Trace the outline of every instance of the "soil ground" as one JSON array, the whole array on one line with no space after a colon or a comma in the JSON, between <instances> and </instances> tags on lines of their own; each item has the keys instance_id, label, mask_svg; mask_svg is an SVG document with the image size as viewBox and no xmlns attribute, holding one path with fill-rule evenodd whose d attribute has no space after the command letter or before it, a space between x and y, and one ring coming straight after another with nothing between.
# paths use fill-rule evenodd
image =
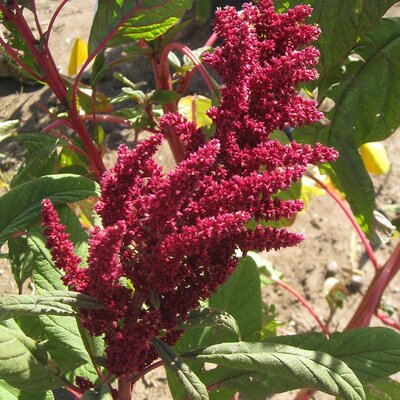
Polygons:
<instances>
[{"instance_id":1,"label":"soil ground","mask_svg":"<svg viewBox=\"0 0 400 400\"><path fill-rule=\"evenodd\" d=\"M344 328L366 289L371 278L373 268L369 261L364 265L356 283L352 270L359 267L360 262L363 258L363 249L350 224L333 200L327 196L314 197L307 209L298 216L291 229L305 234L306 240L297 247L267 254L266 258L272 262L275 268L284 274L285 281L301 293L312 305L325 323L329 318L331 330ZM20 119L19 131L28 133L38 131L45 126L47 116L35 105L39 103L50 106L54 101L46 87L22 85L16 80L9 78L0 78L0 120ZM95 0L86 0L83 8L81 0L71 0L60 15L51 36L50 42L57 64L63 73L67 70L68 61L73 42L76 37L87 40L89 32L89 22L94 16ZM275 304L277 309L277 319L283 323L282 329L289 333L296 333L319 329L315 322L294 297L280 288L271 286L264 289L264 299L267 304ZM385 144L392 164L390 172L386 176L373 177L377 194L377 209L385 210L390 206L399 205L400 193L400 131L397 131ZM157 370L147 376L136 389L136 399L167 399L171 398L167 389L165 376L162 371ZM338 310L332 316L323 291L324 284L329 275L333 275L338 281L351 290L343 308ZM0 168L6 179L14 173L22 159L23 151L19 145L12 141L2 142L0 150L4 155L0 160ZM400 276L396 276L384 294L384 302L394 307L395 311L393 318L399 322L400 298ZM132 133L127 130L117 132L109 130L107 136L110 163L114 158L117 145L127 140L131 141ZM16 292L12 277L9 265L0 259L0 295ZM47 24L58 2L47 0L37 0L37 7L40 12L43 25ZM377 251L378 261L383 264L400 238L395 238ZM199 47L204 40L207 29L192 30L186 38L189 43L196 42ZM105 83L103 90L114 92L117 88L111 80ZM277 400L293 399L293 393L286 393L272 397ZM390 11L390 15L400 15L400 2ZM318 394L317 399L331 399L331 396ZM145 79L152 80L150 72ZM374 318L373 326L380 322Z\"/></svg>"}]
</instances>

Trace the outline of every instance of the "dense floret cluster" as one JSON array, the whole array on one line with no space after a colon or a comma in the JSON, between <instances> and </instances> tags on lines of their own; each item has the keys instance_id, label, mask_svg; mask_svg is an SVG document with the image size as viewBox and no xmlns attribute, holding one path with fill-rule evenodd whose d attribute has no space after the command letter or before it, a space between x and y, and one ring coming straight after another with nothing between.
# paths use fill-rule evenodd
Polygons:
<instances>
[{"instance_id":1,"label":"dense floret cluster","mask_svg":"<svg viewBox=\"0 0 400 400\"><path fill-rule=\"evenodd\" d=\"M118 375L138 372L157 357L150 340L155 336L171 344L179 337L178 320L185 320L190 310L198 306L201 299L207 299L231 274L239 262L235 251L267 250L296 245L303 239L301 235L268 226L268 222L292 216L303 208L299 200L282 201L276 196L302 177L308 164L322 163L334 160L338 156L334 150L318 145L313 148L293 142L283 145L269 138L273 130L317 121L321 116L314 101L299 96L295 88L299 82L315 79L316 71L310 68L316 63L318 51L306 45L318 37L318 27L303 24L311 11L309 7L299 6L283 14L276 14L270 0L263 0L257 5L246 4L240 14L231 6L217 12L215 30L224 43L203 59L220 74L222 84L220 105L211 109L209 114L215 124L215 134L210 141L196 125L177 114L166 114L160 121L160 132L131 150L120 145L117 164L104 175L101 184L101 197L95 208L104 223L91 232L88 268L79 268L80 260L73 253L73 248L52 204L47 200L43 202L43 224L56 266L65 271L64 282L73 289L95 297L103 306L103 310L81 310L83 322L92 334L105 336L108 369ZM168 174L154 161L154 155L163 140L162 131L171 130L185 143L185 158ZM249 221L257 228L249 229Z\"/></svg>"}]
</instances>

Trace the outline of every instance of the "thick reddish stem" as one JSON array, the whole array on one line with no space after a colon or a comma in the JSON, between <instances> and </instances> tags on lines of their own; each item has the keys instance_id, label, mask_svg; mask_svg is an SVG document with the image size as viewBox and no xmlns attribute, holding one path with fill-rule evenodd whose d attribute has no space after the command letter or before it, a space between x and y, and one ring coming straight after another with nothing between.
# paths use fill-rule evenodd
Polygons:
<instances>
[{"instance_id":1,"label":"thick reddish stem","mask_svg":"<svg viewBox=\"0 0 400 400\"><path fill-rule=\"evenodd\" d=\"M316 312L303 296L299 293L293 288L279 279L271 278L273 282L282 287L296 297L300 302L309 312L316 321L325 335L329 336L330 335L330 331L329 330L326 326L321 320Z\"/></svg>"},{"instance_id":2,"label":"thick reddish stem","mask_svg":"<svg viewBox=\"0 0 400 400\"><path fill-rule=\"evenodd\" d=\"M69 111L69 120L71 124L73 129L77 132L82 141L86 151L89 156L89 160L99 181L101 177L106 170L101 156L86 128L79 115L76 108L72 107Z\"/></svg>"},{"instance_id":3,"label":"thick reddish stem","mask_svg":"<svg viewBox=\"0 0 400 400\"><path fill-rule=\"evenodd\" d=\"M173 91L171 78L168 66L168 59L163 64L157 61L154 55L152 58L152 62L155 80L157 89ZM185 150L183 142L179 138L176 134L173 128L166 131L162 131L167 140L176 163L180 163L184 158ZM174 101L163 104L164 113L171 112L177 112L178 108L177 103Z\"/></svg>"},{"instance_id":4,"label":"thick reddish stem","mask_svg":"<svg viewBox=\"0 0 400 400\"><path fill-rule=\"evenodd\" d=\"M312 174L308 173L307 176L314 180L319 186L325 190L328 194L339 206L343 211L353 226L363 244L368 255L376 271L381 268L380 267L377 261L375 253L371 246L369 241L355 219L352 213L346 207L343 200L338 197L331 189Z\"/></svg>"},{"instance_id":5,"label":"thick reddish stem","mask_svg":"<svg viewBox=\"0 0 400 400\"><path fill-rule=\"evenodd\" d=\"M131 400L132 398L132 385L131 380L129 375L125 376L123 376L119 377L118 382L118 390L119 400Z\"/></svg>"},{"instance_id":6,"label":"thick reddish stem","mask_svg":"<svg viewBox=\"0 0 400 400\"><path fill-rule=\"evenodd\" d=\"M376 270L375 276L352 318L348 324L346 329L353 329L353 328L369 326L371 320L379 304L381 298L387 286L400 269L400 243L398 243L396 247L383 267L377 271Z\"/></svg>"}]
</instances>

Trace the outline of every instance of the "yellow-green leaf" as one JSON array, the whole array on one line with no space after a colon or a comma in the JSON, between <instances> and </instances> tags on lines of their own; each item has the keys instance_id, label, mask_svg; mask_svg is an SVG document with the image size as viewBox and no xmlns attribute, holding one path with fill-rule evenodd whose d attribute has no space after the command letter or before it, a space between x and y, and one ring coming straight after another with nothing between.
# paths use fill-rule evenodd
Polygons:
<instances>
[{"instance_id":1,"label":"yellow-green leaf","mask_svg":"<svg viewBox=\"0 0 400 400\"><path fill-rule=\"evenodd\" d=\"M205 126L209 126L212 124L212 120L207 116L206 112L212 105L211 99L200 95L192 95L181 98L179 102L179 112L183 115L190 121L194 122L200 127Z\"/></svg>"},{"instance_id":2,"label":"yellow-green leaf","mask_svg":"<svg viewBox=\"0 0 400 400\"><path fill-rule=\"evenodd\" d=\"M386 150L383 144L379 142L372 142L363 144L359 149L362 159L366 168L368 172L376 175L385 174L389 171L390 167L390 163L387 154Z\"/></svg>"},{"instance_id":3,"label":"yellow-green leaf","mask_svg":"<svg viewBox=\"0 0 400 400\"><path fill-rule=\"evenodd\" d=\"M83 64L86 60L88 56L88 47L85 41L84 41L80 38L76 38L71 52L70 57L68 68L68 75L72 76L76 74L79 66Z\"/></svg>"}]
</instances>

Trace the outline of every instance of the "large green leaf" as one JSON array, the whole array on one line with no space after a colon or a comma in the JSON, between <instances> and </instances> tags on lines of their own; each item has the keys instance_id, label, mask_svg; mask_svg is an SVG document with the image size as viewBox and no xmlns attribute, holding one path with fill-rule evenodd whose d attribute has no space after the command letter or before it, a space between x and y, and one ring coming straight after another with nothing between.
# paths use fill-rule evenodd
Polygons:
<instances>
[{"instance_id":1,"label":"large green leaf","mask_svg":"<svg viewBox=\"0 0 400 400\"><path fill-rule=\"evenodd\" d=\"M65 382L60 378L57 366L43 347L31 339L19 332L12 330L0 325L0 378L5 380L11 386L21 390L27 390L30 392L42 392L46 390L64 386Z\"/></svg>"},{"instance_id":2,"label":"large green leaf","mask_svg":"<svg viewBox=\"0 0 400 400\"><path fill-rule=\"evenodd\" d=\"M242 340L259 340L261 331L263 307L260 286L260 277L257 265L251 257L243 257L240 262L234 273L224 285L220 286L216 294L211 297L209 303L210 307L228 312L238 323Z\"/></svg>"},{"instance_id":3,"label":"large green leaf","mask_svg":"<svg viewBox=\"0 0 400 400\"><path fill-rule=\"evenodd\" d=\"M8 384L4 381L0 379L0 399L3 400L54 400L53 393L50 391L38 393L25 392L15 388Z\"/></svg>"},{"instance_id":4,"label":"large green leaf","mask_svg":"<svg viewBox=\"0 0 400 400\"><path fill-rule=\"evenodd\" d=\"M181 356L185 358L195 358L205 362L213 363L233 369L262 373L266 373L290 380L299 388L311 387L345 399L354 400L360 400L365 398L362 386L357 377L345 363L321 351L310 351L287 345L258 342L219 343Z\"/></svg>"},{"instance_id":5,"label":"large green leaf","mask_svg":"<svg viewBox=\"0 0 400 400\"><path fill-rule=\"evenodd\" d=\"M370 32L385 13L397 0L323 0L273 0L278 7L292 6L298 4L308 4L312 6L314 10L309 22L315 22L321 27L321 34L316 44L321 53L318 69L321 79L314 84L320 87L319 95L322 95L321 87L328 88L334 79L338 77L338 67L344 63L348 54L359 42L364 36Z\"/></svg>"},{"instance_id":6,"label":"large green leaf","mask_svg":"<svg viewBox=\"0 0 400 400\"><path fill-rule=\"evenodd\" d=\"M309 351L316 350L327 354L345 363L353 372L362 383L375 382L367 387L376 392L375 380L386 377L400 370L400 335L388 328L364 328L340 333L333 333L328 340L322 333L314 333L268 338L265 342L288 345ZM229 368L218 368L202 376L203 382L208 386L210 385L217 388L226 387L243 394L250 400L258 400L264 397L294 389L298 387L295 381L288 377L278 376L271 372L258 372Z\"/></svg>"},{"instance_id":7,"label":"large green leaf","mask_svg":"<svg viewBox=\"0 0 400 400\"><path fill-rule=\"evenodd\" d=\"M86 198L90 196L98 196L99 192L97 183L88 178L82 176L69 174L44 176L32 181L27 182L11 190L0 198L0 244L7 240L12 234L22 230L26 230L29 224L33 222L40 216L41 210L41 201L45 198L50 198L54 205L75 202Z\"/></svg>"},{"instance_id":8,"label":"large green leaf","mask_svg":"<svg viewBox=\"0 0 400 400\"><path fill-rule=\"evenodd\" d=\"M370 234L375 206L375 195L372 182L366 170L358 151L359 146L364 143L374 141L379 141L389 137L400 124L400 118L398 96L400 89L400 18L382 19L375 28L354 50L357 55L357 59L349 63L340 83L333 86L327 94L335 103L334 108L326 114L330 121L330 126L317 125L310 127L299 129L299 135L295 137L300 141L313 142L318 141L336 148L340 154L339 159L331 165L335 182L344 193L360 225L365 233Z\"/></svg>"},{"instance_id":9,"label":"large green leaf","mask_svg":"<svg viewBox=\"0 0 400 400\"><path fill-rule=\"evenodd\" d=\"M14 318L23 315L63 315L73 316L76 314L70 307L79 308L101 308L100 304L93 298L89 296L80 293L67 291L51 291L42 293L40 296L20 295L10 295L0 298L0 320Z\"/></svg>"},{"instance_id":10,"label":"large green leaf","mask_svg":"<svg viewBox=\"0 0 400 400\"><path fill-rule=\"evenodd\" d=\"M312 333L288 336L280 336L268 339L268 342L277 343L294 346L307 350L317 350L328 354L346 363L363 383L371 382L388 376L400 371L400 334L388 328L378 327L373 328L362 328L345 331L341 333L333 333L328 340L322 333Z\"/></svg>"},{"instance_id":11,"label":"large green leaf","mask_svg":"<svg viewBox=\"0 0 400 400\"><path fill-rule=\"evenodd\" d=\"M189 399L198 400L208 400L209 398L207 389L205 386L197 376L174 352L167 344L157 339L153 339L153 344L164 363L167 368L174 373L180 383L189 397Z\"/></svg>"},{"instance_id":12,"label":"large green leaf","mask_svg":"<svg viewBox=\"0 0 400 400\"><path fill-rule=\"evenodd\" d=\"M89 41L89 52L92 53L111 33L115 31L107 45L111 46L142 39L150 41L161 35L177 23L187 9L191 8L192 0L120 0L116 1L108 0L98 0L98 7L91 30Z\"/></svg>"}]
</instances>

